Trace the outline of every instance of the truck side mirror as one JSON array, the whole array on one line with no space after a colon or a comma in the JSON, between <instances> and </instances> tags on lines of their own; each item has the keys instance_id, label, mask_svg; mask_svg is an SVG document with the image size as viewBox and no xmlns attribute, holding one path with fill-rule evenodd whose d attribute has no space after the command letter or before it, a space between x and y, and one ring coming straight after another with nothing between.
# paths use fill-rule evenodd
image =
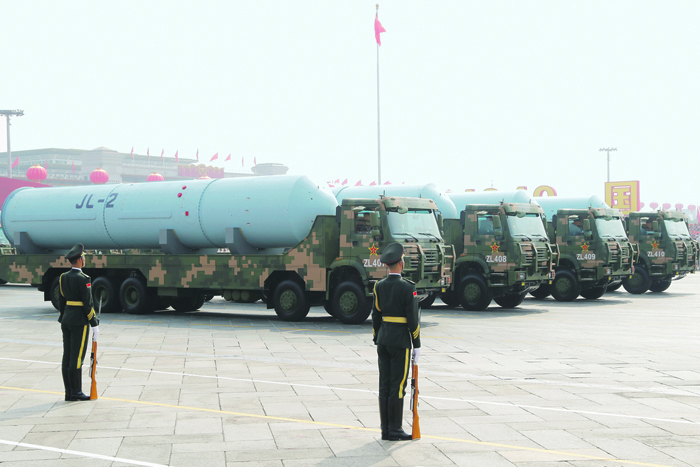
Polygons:
<instances>
[{"instance_id":1,"label":"truck side mirror","mask_svg":"<svg viewBox=\"0 0 700 467\"><path fill-rule=\"evenodd\" d=\"M379 218L379 214L375 211L374 211L370 213L370 223L372 230L378 230L380 226Z\"/></svg>"},{"instance_id":2,"label":"truck side mirror","mask_svg":"<svg viewBox=\"0 0 700 467\"><path fill-rule=\"evenodd\" d=\"M653 229L655 233L659 232L659 224L656 220L652 222L652 229Z\"/></svg>"},{"instance_id":3,"label":"truck side mirror","mask_svg":"<svg viewBox=\"0 0 700 467\"><path fill-rule=\"evenodd\" d=\"M438 212L437 215L437 221L439 229L442 233L443 229L443 218L442 214Z\"/></svg>"},{"instance_id":4,"label":"truck side mirror","mask_svg":"<svg viewBox=\"0 0 700 467\"><path fill-rule=\"evenodd\" d=\"M592 238L592 234L591 227L590 219L584 219L583 222L584 239L589 240Z\"/></svg>"},{"instance_id":5,"label":"truck side mirror","mask_svg":"<svg viewBox=\"0 0 700 467\"><path fill-rule=\"evenodd\" d=\"M342 206L340 206L340 205L336 207L336 209L335 220L337 224L341 224Z\"/></svg>"},{"instance_id":6,"label":"truck side mirror","mask_svg":"<svg viewBox=\"0 0 700 467\"><path fill-rule=\"evenodd\" d=\"M491 217L493 218L492 219L494 230L500 230L502 227L500 216L496 215Z\"/></svg>"}]
</instances>

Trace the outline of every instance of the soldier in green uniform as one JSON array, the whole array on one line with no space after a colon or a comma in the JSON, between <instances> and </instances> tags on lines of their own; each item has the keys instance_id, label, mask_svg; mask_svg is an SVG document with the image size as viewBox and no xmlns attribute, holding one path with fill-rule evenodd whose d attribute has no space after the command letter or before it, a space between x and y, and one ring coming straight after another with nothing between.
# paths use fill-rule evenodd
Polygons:
<instances>
[{"instance_id":1,"label":"soldier in green uniform","mask_svg":"<svg viewBox=\"0 0 700 467\"><path fill-rule=\"evenodd\" d=\"M373 341L377 345L379 376L379 400L382 440L412 440L411 434L405 433L402 428L404 398L411 358L411 352L416 363L420 354L420 330L418 300L414 283L400 276L404 267L403 248L398 242L387 246L381 256L381 261L389 267L389 275L375 284L372 315L373 333Z\"/></svg>"},{"instance_id":2,"label":"soldier in green uniform","mask_svg":"<svg viewBox=\"0 0 700 467\"><path fill-rule=\"evenodd\" d=\"M88 325L92 327L94 340L99 334L98 319L92 305L91 278L81 271L85 265L84 252L84 246L79 243L72 248L66 256L73 268L60 276L59 319L63 337L63 348L62 373L64 384L66 401L76 401L89 400L91 397L82 392L82 364L87 351L89 334Z\"/></svg>"}]
</instances>

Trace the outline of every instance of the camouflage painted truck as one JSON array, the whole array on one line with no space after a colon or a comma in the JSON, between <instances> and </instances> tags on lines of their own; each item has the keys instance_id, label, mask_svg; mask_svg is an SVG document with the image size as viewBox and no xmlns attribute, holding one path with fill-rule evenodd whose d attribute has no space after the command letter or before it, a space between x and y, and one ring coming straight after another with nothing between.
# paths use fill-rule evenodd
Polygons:
<instances>
[{"instance_id":1,"label":"camouflage painted truck","mask_svg":"<svg viewBox=\"0 0 700 467\"><path fill-rule=\"evenodd\" d=\"M653 292L664 292L671 284L672 280L681 279L687 275L695 273L698 266L698 242L692 239L689 233L687 216L683 212L677 211L658 211L654 212L631 212L627 219L627 232L631 242L636 242L639 246L640 253L635 265L634 273L631 277L623 279L622 285L630 294L641 294L649 290Z\"/></svg>"},{"instance_id":2,"label":"camouflage painted truck","mask_svg":"<svg viewBox=\"0 0 700 467\"><path fill-rule=\"evenodd\" d=\"M530 203L529 195L522 190L511 192L456 193L449 195L456 206L463 207L458 218L444 220L445 240L454 246L456 259L452 288L440 296L444 303L454 305L458 303L466 310L479 311L487 308L492 299L501 307L512 308L521 304L526 294L553 280L559 254L556 245L550 244L544 225L544 213L539 205Z\"/></svg>"},{"instance_id":3,"label":"camouflage painted truck","mask_svg":"<svg viewBox=\"0 0 700 467\"><path fill-rule=\"evenodd\" d=\"M625 231L622 213L618 210L609 208L597 195L589 198L537 198L538 203L543 207L548 222L547 229L550 241L558 246L560 253L559 265L556 269L556 276L552 284L547 284L530 293L541 300L551 294L557 301L574 301L579 295L587 299L597 299L604 295L608 286L617 284L634 273L634 261L638 254L638 247L629 240Z\"/></svg>"},{"instance_id":4,"label":"camouflage painted truck","mask_svg":"<svg viewBox=\"0 0 700 467\"><path fill-rule=\"evenodd\" d=\"M434 214L436 207L431 200L399 198L348 200L339 205L332 195L320 189L306 177L279 176L244 179L222 179L56 188L27 188L14 191L6 201L2 213L3 229L18 253L0 256L0 279L36 286L56 307L59 275L71 266L62 255L74 243L80 242L93 251L86 256L86 273L92 277L92 294L105 312L123 311L139 314L172 307L177 311L193 311L202 306L206 293L240 301L252 301L262 297L282 320L296 321L305 318L311 305L322 305L339 320L350 325L364 322L369 314L373 284L387 273L379 258L384 247L397 240L406 246L406 277L415 282L420 294L427 295L450 284L453 250L441 240ZM417 239L423 231L431 231L435 236Z\"/></svg>"},{"instance_id":5,"label":"camouflage painted truck","mask_svg":"<svg viewBox=\"0 0 700 467\"><path fill-rule=\"evenodd\" d=\"M438 295L449 306L461 305L468 310L484 310L494 299L501 307L512 308L519 305L527 292L552 279L557 256L556 251L550 245L543 226L542 211L538 205L512 203L498 204L504 199L513 199L519 202L529 203L529 197L524 191L516 193L443 194L437 191L433 184L413 186L349 187L335 191L339 201L349 197L375 195L380 192L391 195L404 195L432 199L439 209L438 221L441 225L445 242L454 248L456 258L451 287L445 287L441 294L433 293L420 303L424 308L430 306ZM464 208L461 212L456 209L454 199ZM470 201L484 203L467 205Z\"/></svg>"}]
</instances>

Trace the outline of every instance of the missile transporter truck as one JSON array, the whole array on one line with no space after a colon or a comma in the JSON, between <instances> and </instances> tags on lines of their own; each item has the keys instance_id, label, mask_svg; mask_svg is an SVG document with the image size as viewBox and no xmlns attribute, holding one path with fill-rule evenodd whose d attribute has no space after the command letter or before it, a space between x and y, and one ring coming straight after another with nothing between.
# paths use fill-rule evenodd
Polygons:
<instances>
[{"instance_id":1,"label":"missile transporter truck","mask_svg":"<svg viewBox=\"0 0 700 467\"><path fill-rule=\"evenodd\" d=\"M278 176L266 177L50 188L24 188L14 191L3 204L2 229L15 248L16 254L0 255L0 279L33 285L44 292L44 299L58 305L58 277L71 267L63 255L74 243L83 243L87 249L85 273L92 277L91 288L97 304L101 299L103 312L123 311L139 314L172 307L177 311L193 311L202 306L205 295L223 295L225 299L248 303L263 298L282 320L296 321L305 318L311 305L323 305L334 317L347 324L363 323L370 313L373 284L387 273L379 258L384 247L395 240L405 244L407 262L406 277L415 282L419 294L426 295L445 287L451 277L452 251L441 239L435 217L436 204L429 200L398 198L347 200L339 205L331 194L320 189L306 177ZM416 240L425 230L434 235Z\"/></svg>"},{"instance_id":2,"label":"missile transporter truck","mask_svg":"<svg viewBox=\"0 0 700 467\"><path fill-rule=\"evenodd\" d=\"M547 221L547 229L550 241L558 246L560 253L559 265L556 269L556 276L552 284L545 284L530 294L538 298L545 298L551 294L557 301L573 301L580 295L587 299L596 299L604 295L608 287L616 285L634 273L634 261L638 252L638 246L630 242L625 231L622 213L618 210L609 208L598 196L587 198L538 198L537 201L544 210Z\"/></svg>"},{"instance_id":3,"label":"missile transporter truck","mask_svg":"<svg viewBox=\"0 0 700 467\"><path fill-rule=\"evenodd\" d=\"M689 233L687 216L681 211L657 211L655 212L631 212L627 220L627 231L630 241L636 242L639 246L640 254L635 264L634 273L631 277L623 279L623 287L632 294L641 294L649 290L653 292L664 292L671 284L672 280L677 280L695 272L698 266L698 242L693 240Z\"/></svg>"},{"instance_id":4,"label":"missile transporter truck","mask_svg":"<svg viewBox=\"0 0 700 467\"><path fill-rule=\"evenodd\" d=\"M490 193L484 197L480 192L473 198L478 204L468 205L469 201L456 194L462 212L458 211L452 199L436 190L433 184L418 186L347 187L336 192L336 197L342 201L345 197L366 196L376 196L380 193L411 196L433 199L439 208L438 223L442 224L444 241L455 249L456 260L451 286L443 288L440 298L449 306L461 305L468 310L484 310L493 299L502 307L512 308L520 304L526 292L537 287L540 283L551 279L556 261L556 253L550 246L543 225L539 206L532 207L528 204L499 204L502 196ZM438 294L433 294L420 303L424 307L429 307ZM529 202L529 197L523 192L517 194L517 201Z\"/></svg>"},{"instance_id":5,"label":"missile transporter truck","mask_svg":"<svg viewBox=\"0 0 700 467\"><path fill-rule=\"evenodd\" d=\"M544 227L543 211L539 205L531 204L526 192L520 190L516 192L455 193L448 195L461 211L459 217L444 220L445 239L453 244L457 258L453 280L453 287L442 295L442 300L447 303L458 303L468 310L478 311L486 309L492 299L501 307L512 308L521 304L526 294L543 284L547 284L554 279L554 270L559 257L557 247L551 245Z\"/></svg>"}]
</instances>

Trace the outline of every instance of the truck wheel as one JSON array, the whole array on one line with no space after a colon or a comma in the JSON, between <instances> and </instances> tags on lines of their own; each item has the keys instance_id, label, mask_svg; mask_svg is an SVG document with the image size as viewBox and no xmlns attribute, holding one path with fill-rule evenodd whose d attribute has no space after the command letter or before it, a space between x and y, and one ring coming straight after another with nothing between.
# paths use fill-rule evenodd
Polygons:
<instances>
[{"instance_id":1,"label":"truck wheel","mask_svg":"<svg viewBox=\"0 0 700 467\"><path fill-rule=\"evenodd\" d=\"M495 297L494 300L497 304L503 308L509 309L514 308L518 306L523 302L525 294L523 293L515 293L513 294L508 294L499 297Z\"/></svg>"},{"instance_id":2,"label":"truck wheel","mask_svg":"<svg viewBox=\"0 0 700 467\"><path fill-rule=\"evenodd\" d=\"M338 320L345 324L361 324L366 320L371 311L371 301L366 298L364 288L354 282L347 281L342 283L334 290L332 304L333 314Z\"/></svg>"},{"instance_id":3,"label":"truck wheel","mask_svg":"<svg viewBox=\"0 0 700 467\"><path fill-rule=\"evenodd\" d=\"M205 294L204 297L204 301L207 302L214 298L215 295L213 294Z\"/></svg>"},{"instance_id":4,"label":"truck wheel","mask_svg":"<svg viewBox=\"0 0 700 467\"><path fill-rule=\"evenodd\" d=\"M618 290L621 286L622 288L622 283L621 281L613 285L609 285L606 290L606 292L610 292Z\"/></svg>"},{"instance_id":5,"label":"truck wheel","mask_svg":"<svg viewBox=\"0 0 700 467\"><path fill-rule=\"evenodd\" d=\"M58 312L59 308L60 286L60 283L59 285L60 275L52 281L50 289L50 294L51 302L54 307Z\"/></svg>"},{"instance_id":6,"label":"truck wheel","mask_svg":"<svg viewBox=\"0 0 700 467\"><path fill-rule=\"evenodd\" d=\"M282 320L289 321L300 321L308 315L310 307L304 293L303 289L295 282L291 280L285 280L278 285L275 289L273 297L273 302L275 306L275 312Z\"/></svg>"},{"instance_id":7,"label":"truck wheel","mask_svg":"<svg viewBox=\"0 0 700 467\"><path fill-rule=\"evenodd\" d=\"M168 297L154 296L156 297L152 297L153 309L153 310L157 311L166 310L171 306L171 299L172 298Z\"/></svg>"},{"instance_id":8,"label":"truck wheel","mask_svg":"<svg viewBox=\"0 0 700 467\"><path fill-rule=\"evenodd\" d=\"M91 288L93 299L93 307L97 313L99 312L100 306L100 296L102 301L102 312L107 313L115 313L120 311L121 307L119 301L119 297L114 284L111 280L103 276L104 277L99 277L92 281Z\"/></svg>"},{"instance_id":9,"label":"truck wheel","mask_svg":"<svg viewBox=\"0 0 700 467\"><path fill-rule=\"evenodd\" d=\"M172 298L170 301L170 305L175 311L180 312L191 312L196 310L198 308L195 308L200 298L199 296L190 296L188 297L182 297Z\"/></svg>"},{"instance_id":10,"label":"truck wheel","mask_svg":"<svg viewBox=\"0 0 700 467\"><path fill-rule=\"evenodd\" d=\"M325 311L331 316L335 316L334 315L332 307L333 307L332 302L328 301L326 301L323 306Z\"/></svg>"},{"instance_id":11,"label":"truck wheel","mask_svg":"<svg viewBox=\"0 0 700 467\"><path fill-rule=\"evenodd\" d=\"M458 296L461 304L464 309L470 311L483 311L488 307L492 299L491 293L488 288L484 279L478 275L470 274L465 277L460 284Z\"/></svg>"},{"instance_id":12,"label":"truck wheel","mask_svg":"<svg viewBox=\"0 0 700 467\"><path fill-rule=\"evenodd\" d=\"M666 290L670 287L672 281L670 280L661 280L659 281L655 281L651 283L650 290L653 292L657 293L662 292Z\"/></svg>"},{"instance_id":13,"label":"truck wheel","mask_svg":"<svg viewBox=\"0 0 700 467\"><path fill-rule=\"evenodd\" d=\"M607 289L605 286L600 286L598 287L592 287L586 290L582 290L580 295L584 298L589 300L593 300L597 299L601 297L606 293Z\"/></svg>"},{"instance_id":14,"label":"truck wheel","mask_svg":"<svg viewBox=\"0 0 700 467\"><path fill-rule=\"evenodd\" d=\"M550 284L541 284L537 289L529 293L535 298L538 299L543 299L551 295L551 289Z\"/></svg>"},{"instance_id":15,"label":"truck wheel","mask_svg":"<svg viewBox=\"0 0 700 467\"><path fill-rule=\"evenodd\" d=\"M148 293L146 286L136 277L130 277L124 281L120 289L120 302L123 310L130 314L145 314L152 311L152 302L151 297Z\"/></svg>"},{"instance_id":16,"label":"truck wheel","mask_svg":"<svg viewBox=\"0 0 700 467\"><path fill-rule=\"evenodd\" d=\"M198 310L202 307L205 302L205 295L200 293L201 294L196 294L195 298L194 307L194 311Z\"/></svg>"},{"instance_id":17,"label":"truck wheel","mask_svg":"<svg viewBox=\"0 0 700 467\"><path fill-rule=\"evenodd\" d=\"M0 279L0 285L3 285L7 284L7 281L3 279Z\"/></svg>"},{"instance_id":18,"label":"truck wheel","mask_svg":"<svg viewBox=\"0 0 700 467\"><path fill-rule=\"evenodd\" d=\"M449 307L452 308L459 306L459 301L455 293L451 291L447 292L444 292L440 294L440 298L443 303Z\"/></svg>"},{"instance_id":19,"label":"truck wheel","mask_svg":"<svg viewBox=\"0 0 700 467\"><path fill-rule=\"evenodd\" d=\"M419 306L423 309L427 309L431 307L437 297L437 293L436 292L432 292L423 300L419 302Z\"/></svg>"},{"instance_id":20,"label":"truck wheel","mask_svg":"<svg viewBox=\"0 0 700 467\"><path fill-rule=\"evenodd\" d=\"M648 290L652 283L652 281L648 273L644 267L636 267L634 273L631 278L625 278L622 282L626 291L632 294L643 294Z\"/></svg>"},{"instance_id":21,"label":"truck wheel","mask_svg":"<svg viewBox=\"0 0 700 467\"><path fill-rule=\"evenodd\" d=\"M556 276L552 284L551 291L552 295L557 301L568 302L575 300L580 295L580 286L574 274L568 270L564 270L562 271L557 271Z\"/></svg>"},{"instance_id":22,"label":"truck wheel","mask_svg":"<svg viewBox=\"0 0 700 467\"><path fill-rule=\"evenodd\" d=\"M239 303L254 303L260 299L261 295L256 291L247 290L243 290L240 292L240 296Z\"/></svg>"}]
</instances>

